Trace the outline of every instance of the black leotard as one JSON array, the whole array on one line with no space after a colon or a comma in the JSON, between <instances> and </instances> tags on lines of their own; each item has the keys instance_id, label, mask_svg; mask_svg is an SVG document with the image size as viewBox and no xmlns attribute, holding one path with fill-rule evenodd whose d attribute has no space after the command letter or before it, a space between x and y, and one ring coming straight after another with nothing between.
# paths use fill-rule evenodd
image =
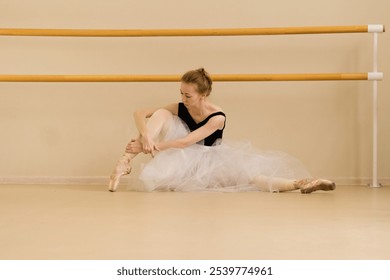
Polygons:
<instances>
[{"instance_id":1,"label":"black leotard","mask_svg":"<svg viewBox=\"0 0 390 280\"><path fill-rule=\"evenodd\" d=\"M207 118L202 121L198 123L196 123L190 114L185 106L181 101L178 105L178 115L187 125L191 132L199 128L207 123L209 119L210 119L215 116L220 115L224 116L226 118L225 114L221 111L210 114ZM212 146L220 143L221 138L222 140L223 133L223 129L225 128L225 124L223 128L214 132L199 143L197 144L202 144L205 146Z\"/></svg>"}]
</instances>

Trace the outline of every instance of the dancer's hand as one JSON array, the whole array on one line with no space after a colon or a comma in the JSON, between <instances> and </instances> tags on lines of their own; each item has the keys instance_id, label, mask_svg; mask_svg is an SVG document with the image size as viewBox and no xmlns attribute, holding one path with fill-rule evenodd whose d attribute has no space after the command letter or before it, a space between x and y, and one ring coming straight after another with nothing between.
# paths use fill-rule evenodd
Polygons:
<instances>
[{"instance_id":1,"label":"dancer's hand","mask_svg":"<svg viewBox=\"0 0 390 280\"><path fill-rule=\"evenodd\" d=\"M142 145L143 152L146 154L147 154L151 153L153 156L153 152L155 149L155 144L152 138L146 135L145 136L141 136L140 141Z\"/></svg>"},{"instance_id":2,"label":"dancer's hand","mask_svg":"<svg viewBox=\"0 0 390 280\"><path fill-rule=\"evenodd\" d=\"M133 139L128 143L126 147L126 153L138 154L139 153L143 152L142 144L141 144L139 140Z\"/></svg>"},{"instance_id":3,"label":"dancer's hand","mask_svg":"<svg viewBox=\"0 0 390 280\"><path fill-rule=\"evenodd\" d=\"M159 151L159 150L153 140L150 141L146 138L143 138L139 139L133 139L127 144L126 149L126 153L133 153L137 154L142 152L146 154L151 154L153 158L154 156L155 151Z\"/></svg>"}]
</instances>

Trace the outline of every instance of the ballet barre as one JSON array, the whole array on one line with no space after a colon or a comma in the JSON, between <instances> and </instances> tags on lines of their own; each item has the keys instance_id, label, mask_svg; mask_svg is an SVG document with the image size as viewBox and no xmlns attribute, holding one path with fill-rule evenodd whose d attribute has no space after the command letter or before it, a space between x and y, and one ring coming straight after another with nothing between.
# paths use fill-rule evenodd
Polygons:
<instances>
[{"instance_id":1,"label":"ballet barre","mask_svg":"<svg viewBox=\"0 0 390 280\"><path fill-rule=\"evenodd\" d=\"M235 28L213 29L162 29L140 30L136 29L116 30L111 30L73 29L27 29L5 28L0 29L0 35L5 36L58 36L81 37L162 37L195 36L242 36L265 35L281 35L314 34L348 33L380 33L385 31L384 25L358 25L354 26L329 26L307 27L285 27L281 28L277 27L263 28Z\"/></svg>"},{"instance_id":2,"label":"ballet barre","mask_svg":"<svg viewBox=\"0 0 390 280\"><path fill-rule=\"evenodd\" d=\"M378 72L374 73L370 73L326 73L294 74L217 74L211 75L213 81L220 82L234 82L257 81L310 81L324 81L373 80L383 80L383 73ZM0 75L0 82L179 82L181 79L181 75Z\"/></svg>"},{"instance_id":3,"label":"ballet barre","mask_svg":"<svg viewBox=\"0 0 390 280\"><path fill-rule=\"evenodd\" d=\"M0 36L52 36L75 37L163 37L196 36L242 36L265 35L331 34L350 33L373 33L373 71L366 73L319 73L297 74L221 74L211 75L214 81L228 82L233 81L330 81L363 80L373 81L373 155L372 182L371 187L378 187L382 186L378 182L378 86L377 82L383 79L383 73L378 71L378 33L384 33L385 29L384 25L378 24L370 25L336 26L293 27L243 28L201 29L166 29L144 30L126 29L128 30L102 30L80 29L34 29L0 28ZM180 81L180 75L0 75L0 82L176 82Z\"/></svg>"}]
</instances>

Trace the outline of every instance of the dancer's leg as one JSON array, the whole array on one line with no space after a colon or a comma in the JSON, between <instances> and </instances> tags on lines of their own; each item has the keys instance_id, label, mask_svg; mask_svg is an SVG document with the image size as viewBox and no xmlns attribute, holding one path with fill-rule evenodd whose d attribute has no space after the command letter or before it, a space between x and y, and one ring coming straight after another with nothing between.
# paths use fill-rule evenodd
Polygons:
<instances>
[{"instance_id":1,"label":"dancer's leg","mask_svg":"<svg viewBox=\"0 0 390 280\"><path fill-rule=\"evenodd\" d=\"M286 179L282 178L277 178L260 175L260 176L255 177L251 183L258 187L260 191L271 192L280 192L293 191L299 189L299 187L295 184L295 180Z\"/></svg>"},{"instance_id":2,"label":"dancer's leg","mask_svg":"<svg viewBox=\"0 0 390 280\"><path fill-rule=\"evenodd\" d=\"M147 125L148 131L151 137L155 140L161 140L165 135L173 118L173 114L169 111L165 109L158 109L149 119L147 123Z\"/></svg>"},{"instance_id":3,"label":"dancer's leg","mask_svg":"<svg viewBox=\"0 0 390 280\"><path fill-rule=\"evenodd\" d=\"M172 113L165 109L159 109L150 117L147 123L148 132L153 139L156 140L160 139L166 134L169 124L173 117ZM131 160L136 157L138 153L125 153L118 162L111 176L110 175L110 180L108 189L112 192L116 191L118 185L120 180L120 177L126 175L130 174L131 170Z\"/></svg>"},{"instance_id":4,"label":"dancer's leg","mask_svg":"<svg viewBox=\"0 0 390 280\"><path fill-rule=\"evenodd\" d=\"M333 182L328 180L320 179L302 179L304 180L300 180L296 181L296 185L298 186L301 191L301 193L310 193L318 190L329 191L333 190L336 188L336 184Z\"/></svg>"},{"instance_id":5,"label":"dancer's leg","mask_svg":"<svg viewBox=\"0 0 390 280\"><path fill-rule=\"evenodd\" d=\"M320 179L311 179L295 180L280 178L271 177L263 176L258 176L252 180L252 184L256 185L261 191L276 192L283 192L292 191L300 189L301 193L310 193L319 190L327 191L334 190L336 187L335 183L328 180Z\"/></svg>"}]
</instances>

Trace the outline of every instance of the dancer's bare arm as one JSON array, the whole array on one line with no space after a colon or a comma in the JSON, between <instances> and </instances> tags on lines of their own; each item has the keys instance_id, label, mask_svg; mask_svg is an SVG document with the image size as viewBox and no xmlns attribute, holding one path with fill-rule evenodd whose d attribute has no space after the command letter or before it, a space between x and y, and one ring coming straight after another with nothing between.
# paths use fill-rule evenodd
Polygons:
<instances>
[{"instance_id":1,"label":"dancer's bare arm","mask_svg":"<svg viewBox=\"0 0 390 280\"><path fill-rule=\"evenodd\" d=\"M197 129L190 133L185 137L169 141L157 143L156 145L156 150L161 151L170 148L184 148L194 144L204 139L209 136L217 130L224 128L225 116L215 116L210 119L205 125Z\"/></svg>"}]
</instances>

